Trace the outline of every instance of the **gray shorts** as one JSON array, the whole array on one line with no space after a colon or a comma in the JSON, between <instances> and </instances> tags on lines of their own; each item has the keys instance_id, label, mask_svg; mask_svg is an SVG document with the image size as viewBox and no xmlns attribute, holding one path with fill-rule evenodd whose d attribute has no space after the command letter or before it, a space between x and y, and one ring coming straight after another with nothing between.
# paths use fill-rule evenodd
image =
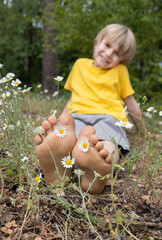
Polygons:
<instances>
[{"instance_id":1,"label":"gray shorts","mask_svg":"<svg viewBox=\"0 0 162 240\"><path fill-rule=\"evenodd\" d=\"M94 127L96 131L95 135L99 137L99 139L105 141L107 140L112 142L119 146L120 152L121 150L121 155L124 155L126 158L130 153L130 149L129 142L127 138L124 130L122 127L114 125L116 124L114 123L119 121L113 117L109 115L103 114L84 114L72 113L72 115L75 121L76 133L77 138L80 132L84 127L89 125Z\"/></svg>"}]
</instances>

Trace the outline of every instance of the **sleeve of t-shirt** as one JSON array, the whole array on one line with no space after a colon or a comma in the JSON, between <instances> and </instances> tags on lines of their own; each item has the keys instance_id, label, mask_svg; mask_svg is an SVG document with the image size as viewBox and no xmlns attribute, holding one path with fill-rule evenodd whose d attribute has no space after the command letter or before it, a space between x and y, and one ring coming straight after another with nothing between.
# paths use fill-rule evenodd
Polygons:
<instances>
[{"instance_id":1,"label":"sleeve of t-shirt","mask_svg":"<svg viewBox=\"0 0 162 240\"><path fill-rule=\"evenodd\" d=\"M119 71L119 75L121 88L121 98L124 99L129 96L135 93L135 92L132 87L130 81L128 70L126 66L124 65L120 65Z\"/></svg>"},{"instance_id":2,"label":"sleeve of t-shirt","mask_svg":"<svg viewBox=\"0 0 162 240\"><path fill-rule=\"evenodd\" d=\"M72 91L72 86L71 82L72 84L72 79L74 79L75 74L77 67L77 65L78 59L74 64L71 70L71 72L70 72L66 82L64 86L64 89L71 91Z\"/></svg>"}]
</instances>

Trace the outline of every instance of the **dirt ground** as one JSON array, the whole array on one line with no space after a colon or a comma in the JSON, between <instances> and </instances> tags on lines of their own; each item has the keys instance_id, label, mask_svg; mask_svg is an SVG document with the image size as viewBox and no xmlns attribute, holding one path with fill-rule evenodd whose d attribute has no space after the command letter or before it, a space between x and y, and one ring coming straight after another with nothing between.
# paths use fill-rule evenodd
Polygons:
<instances>
[{"instance_id":1,"label":"dirt ground","mask_svg":"<svg viewBox=\"0 0 162 240\"><path fill-rule=\"evenodd\" d=\"M103 193L99 195L93 195L90 202L87 205L87 209L91 217L94 226L97 230L103 240L112 239L123 240L127 239L158 240L162 239L162 208L160 194L159 194L162 189L162 185L161 183L162 177L159 175L153 178L151 182L147 178L147 174L143 179L142 177L147 166L145 157L147 156L143 155L143 162L141 158L139 162L135 164L130 173L128 168L124 166L126 171L122 172L121 170L114 184L113 193L115 197L113 197L114 202L113 204L110 195L112 193L110 179ZM11 184L10 180L5 180L4 185L5 187L1 201L0 212L0 240L45 240L64 240L89 240L100 239L92 230L81 212L73 211L69 214L64 207L54 203L52 203L46 199L38 201L36 198L27 209L27 204L21 201L17 203L15 207L11 204L9 196L16 196L16 186ZM69 202L73 201L77 206L81 206L82 202L81 196L73 190L69 189L69 194L66 194L66 198L68 198ZM133 211L140 217L131 218L128 211ZM127 223L120 220L121 214L117 216L116 212L124 214L123 218L127 219ZM119 228L120 236L115 233L115 229ZM131 136L129 141L133 141ZM121 223L123 224L124 228L122 227Z\"/></svg>"}]
</instances>

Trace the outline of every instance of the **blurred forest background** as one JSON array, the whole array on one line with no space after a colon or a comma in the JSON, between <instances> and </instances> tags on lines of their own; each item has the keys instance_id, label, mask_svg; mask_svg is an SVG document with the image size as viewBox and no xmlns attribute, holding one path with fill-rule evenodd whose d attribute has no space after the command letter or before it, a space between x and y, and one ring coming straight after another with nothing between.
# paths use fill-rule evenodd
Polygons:
<instances>
[{"instance_id":1,"label":"blurred forest background","mask_svg":"<svg viewBox=\"0 0 162 240\"><path fill-rule=\"evenodd\" d=\"M137 43L137 51L134 59L128 67L132 84L136 92L136 97L139 101L144 96L157 103L161 101L161 95L162 79L160 75L162 64L160 60L162 40L161 37L161 8L162 2L158 0L110 0L112 1L104 0L33 0L0 0L0 63L4 64L3 72L13 72L22 82L28 86L32 86L32 90L36 91L36 86L41 83L43 89L48 89L50 94L57 90L57 85L52 79L58 75L64 76L64 80L61 84L61 90L73 64L77 58L84 57L91 58L93 49L93 40L98 32L105 26L112 23L119 23L124 24L131 28L135 35Z\"/></svg>"}]
</instances>

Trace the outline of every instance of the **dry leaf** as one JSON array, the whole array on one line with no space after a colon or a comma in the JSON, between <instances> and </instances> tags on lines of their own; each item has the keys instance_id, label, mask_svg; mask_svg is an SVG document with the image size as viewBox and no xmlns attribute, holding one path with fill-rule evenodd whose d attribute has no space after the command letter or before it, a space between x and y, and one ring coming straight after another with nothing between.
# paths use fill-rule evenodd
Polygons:
<instances>
[{"instance_id":1,"label":"dry leaf","mask_svg":"<svg viewBox=\"0 0 162 240\"><path fill-rule=\"evenodd\" d=\"M2 227L1 230L3 232L7 234L12 234L13 232L14 231L6 227Z\"/></svg>"}]
</instances>

